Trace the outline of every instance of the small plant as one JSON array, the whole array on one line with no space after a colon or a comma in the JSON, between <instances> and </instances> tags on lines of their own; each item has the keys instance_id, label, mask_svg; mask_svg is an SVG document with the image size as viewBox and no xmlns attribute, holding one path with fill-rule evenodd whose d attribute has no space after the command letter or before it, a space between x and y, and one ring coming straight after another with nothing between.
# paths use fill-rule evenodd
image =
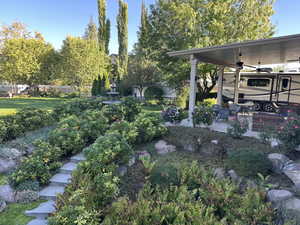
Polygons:
<instances>
[{"instance_id":1,"label":"small plant","mask_svg":"<svg viewBox=\"0 0 300 225\"><path fill-rule=\"evenodd\" d=\"M173 106L169 107L162 112L162 116L165 121L173 123L177 123L181 121L183 116L181 115L183 115L182 110L176 107L176 106Z\"/></svg>"},{"instance_id":2,"label":"small plant","mask_svg":"<svg viewBox=\"0 0 300 225\"><path fill-rule=\"evenodd\" d=\"M146 169L146 173L149 175L153 169L156 163L156 161L154 161L152 162L150 157L146 156L142 157L139 159L141 160L143 164L145 169Z\"/></svg>"},{"instance_id":3,"label":"small plant","mask_svg":"<svg viewBox=\"0 0 300 225\"><path fill-rule=\"evenodd\" d=\"M203 124L208 126L212 124L214 119L215 118L214 113L211 107L206 105L207 104L202 104L200 105L194 109L193 116L193 122L194 128L196 125L200 125Z\"/></svg>"},{"instance_id":4,"label":"small plant","mask_svg":"<svg viewBox=\"0 0 300 225\"><path fill-rule=\"evenodd\" d=\"M271 175L264 176L263 174L259 173L257 175L259 179L259 182L260 186L268 190L273 188L276 186L274 185L270 183L269 184L270 176Z\"/></svg>"},{"instance_id":5,"label":"small plant","mask_svg":"<svg viewBox=\"0 0 300 225\"><path fill-rule=\"evenodd\" d=\"M240 139L247 131L249 127L249 124L247 120L246 120L242 122L241 123L238 119L230 124L232 126L228 128L227 129L227 134L233 138L238 139Z\"/></svg>"},{"instance_id":6,"label":"small plant","mask_svg":"<svg viewBox=\"0 0 300 225\"><path fill-rule=\"evenodd\" d=\"M17 192L16 197L15 197L17 202L20 203L28 203L38 200L39 197L38 192L30 190L25 190L23 191Z\"/></svg>"},{"instance_id":7,"label":"small plant","mask_svg":"<svg viewBox=\"0 0 300 225\"><path fill-rule=\"evenodd\" d=\"M35 181L28 180L24 182L19 184L16 188L17 191L24 191L28 190L35 191L39 191L40 187L39 188L39 183L36 181Z\"/></svg>"}]
</instances>

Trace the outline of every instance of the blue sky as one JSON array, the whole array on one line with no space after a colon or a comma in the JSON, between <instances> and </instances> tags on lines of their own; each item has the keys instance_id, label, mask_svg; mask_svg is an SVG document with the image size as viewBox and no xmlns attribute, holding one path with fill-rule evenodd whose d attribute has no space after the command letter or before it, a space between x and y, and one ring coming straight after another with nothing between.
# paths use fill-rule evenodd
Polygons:
<instances>
[{"instance_id":1,"label":"blue sky","mask_svg":"<svg viewBox=\"0 0 300 225\"><path fill-rule=\"evenodd\" d=\"M0 23L9 24L15 21L20 21L26 24L30 30L41 32L47 41L51 43L58 49L67 35L80 36L83 34L90 17L93 16L95 21L97 20L97 0L2 0L0 10ZM276 36L286 35L300 33L300 4L299 0L277 0L275 7L275 14L272 19L274 24L277 26ZM141 0L125 0L129 5L129 50L131 50L133 45L136 41L136 33L139 25ZM116 16L118 12L118 0L107 0L108 17L112 20L112 30L110 47L111 53L116 53L118 48L116 22ZM145 0L147 5L155 2L155 0Z\"/></svg>"}]
</instances>

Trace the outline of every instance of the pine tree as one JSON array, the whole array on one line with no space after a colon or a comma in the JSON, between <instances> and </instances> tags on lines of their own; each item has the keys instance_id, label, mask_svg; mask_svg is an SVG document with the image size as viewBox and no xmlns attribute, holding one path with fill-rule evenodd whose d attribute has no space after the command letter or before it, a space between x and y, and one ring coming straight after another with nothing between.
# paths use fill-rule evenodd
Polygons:
<instances>
[{"instance_id":1,"label":"pine tree","mask_svg":"<svg viewBox=\"0 0 300 225\"><path fill-rule=\"evenodd\" d=\"M93 96L97 96L98 95L97 90L97 88L98 80L96 79L95 78L92 84L91 95Z\"/></svg>"},{"instance_id":2,"label":"pine tree","mask_svg":"<svg viewBox=\"0 0 300 225\"><path fill-rule=\"evenodd\" d=\"M105 36L106 34L105 41L105 50L107 55L109 55L109 48L110 36L111 28L111 24L109 19L107 19L106 22L106 29L105 33L106 31Z\"/></svg>"},{"instance_id":3,"label":"pine tree","mask_svg":"<svg viewBox=\"0 0 300 225\"><path fill-rule=\"evenodd\" d=\"M90 21L87 27L84 35L84 39L89 40L99 41L98 40L97 27L93 20L93 16L92 18L91 16Z\"/></svg>"},{"instance_id":4,"label":"pine tree","mask_svg":"<svg viewBox=\"0 0 300 225\"><path fill-rule=\"evenodd\" d=\"M119 73L119 77L121 80L123 76L127 74L128 58L128 7L127 3L123 2L123 0L119 0L119 13L117 18L118 30L119 53L119 69L118 67Z\"/></svg>"},{"instance_id":5,"label":"pine tree","mask_svg":"<svg viewBox=\"0 0 300 225\"><path fill-rule=\"evenodd\" d=\"M105 78L100 75L98 75L97 84L96 88L97 92L98 95L102 95L103 94L102 91L103 90L102 85L102 80Z\"/></svg>"},{"instance_id":6,"label":"pine tree","mask_svg":"<svg viewBox=\"0 0 300 225\"><path fill-rule=\"evenodd\" d=\"M106 40L107 35L106 32L106 0L98 0L98 16L99 22L98 33L98 37L100 50L105 50Z\"/></svg>"}]
</instances>

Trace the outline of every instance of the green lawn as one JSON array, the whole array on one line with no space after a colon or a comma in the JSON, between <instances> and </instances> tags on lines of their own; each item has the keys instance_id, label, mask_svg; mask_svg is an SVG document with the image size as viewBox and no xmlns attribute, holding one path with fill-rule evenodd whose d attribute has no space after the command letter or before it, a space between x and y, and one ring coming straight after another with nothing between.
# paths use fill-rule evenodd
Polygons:
<instances>
[{"instance_id":1,"label":"green lawn","mask_svg":"<svg viewBox=\"0 0 300 225\"><path fill-rule=\"evenodd\" d=\"M39 204L43 202L44 201L36 201L36 202L25 204L17 203L9 204L5 210L1 213L0 214L0 225L25 225L34 218L26 216L25 217L24 213L26 210L30 210L37 207Z\"/></svg>"},{"instance_id":2,"label":"green lawn","mask_svg":"<svg viewBox=\"0 0 300 225\"><path fill-rule=\"evenodd\" d=\"M0 116L4 116L9 115L16 113L17 110L27 107L34 107L38 108L51 110L56 106L67 100L66 99L58 98L40 98L36 97L26 98L20 98L16 97L11 99L7 98L0 98Z\"/></svg>"}]
</instances>

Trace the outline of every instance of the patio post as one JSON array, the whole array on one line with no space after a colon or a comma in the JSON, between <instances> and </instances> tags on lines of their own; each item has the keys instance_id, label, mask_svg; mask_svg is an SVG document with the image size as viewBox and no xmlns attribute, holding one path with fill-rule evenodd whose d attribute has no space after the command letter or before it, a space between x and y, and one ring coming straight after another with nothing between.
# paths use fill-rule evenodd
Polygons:
<instances>
[{"instance_id":1,"label":"patio post","mask_svg":"<svg viewBox=\"0 0 300 225\"><path fill-rule=\"evenodd\" d=\"M190 86L189 103L189 119L188 117L189 125L193 126L193 114L195 106L196 94L196 77L198 60L197 59L194 55L191 55L190 60L191 65L190 82Z\"/></svg>"},{"instance_id":2,"label":"patio post","mask_svg":"<svg viewBox=\"0 0 300 225\"><path fill-rule=\"evenodd\" d=\"M235 80L234 93L234 104L238 104L239 93L240 79L240 68L236 68Z\"/></svg>"},{"instance_id":3,"label":"patio post","mask_svg":"<svg viewBox=\"0 0 300 225\"><path fill-rule=\"evenodd\" d=\"M222 101L223 85L224 68L226 67L222 66L221 66L218 71L218 83L217 98L217 103L218 105L222 105Z\"/></svg>"}]
</instances>

